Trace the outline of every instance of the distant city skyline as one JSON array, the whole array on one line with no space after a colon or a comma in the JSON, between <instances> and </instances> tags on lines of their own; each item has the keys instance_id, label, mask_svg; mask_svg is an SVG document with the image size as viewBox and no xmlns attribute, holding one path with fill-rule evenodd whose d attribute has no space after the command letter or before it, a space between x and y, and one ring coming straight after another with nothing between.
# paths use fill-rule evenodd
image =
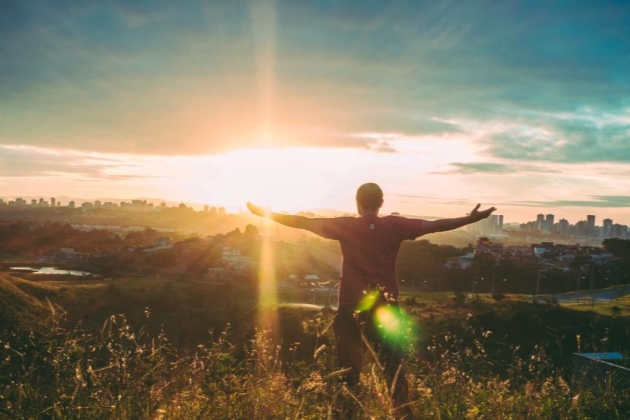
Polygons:
<instances>
[{"instance_id":1,"label":"distant city skyline","mask_svg":"<svg viewBox=\"0 0 630 420\"><path fill-rule=\"evenodd\" d=\"M169 200L160 198L139 197L135 198L107 198L103 197L93 198L83 198L60 195L47 197L39 196L0 196L0 206L7 206L11 201L22 200L21 205L28 206L54 206L67 207L71 202L78 208L84 203L96 203L100 206L106 203L112 204L139 202L157 207L162 206L176 206L183 203L199 211L210 208L220 208L228 212L247 212L244 205L233 208L217 203L190 202ZM544 222L549 223L553 226L555 220L559 223L564 221L572 225L582 222L587 223L593 218L593 226L600 228L605 228L608 220L610 225L615 224L628 225L605 215L601 216L597 214L584 214L582 218L570 220L561 215L543 212L532 215L529 219L519 220L512 220L506 219L504 214L494 214L489 218L478 222L478 224L496 224L500 226L499 230L510 225L518 226L530 223L538 230L549 231ZM356 214L356 209L348 211L329 208L322 208L318 209L312 208L303 211L322 211L336 213L349 213ZM405 215L420 217L441 217L436 215L424 214L405 213ZM382 211L382 215L391 214ZM392 212L399 214L401 212Z\"/></svg>"},{"instance_id":2,"label":"distant city skyline","mask_svg":"<svg viewBox=\"0 0 630 420\"><path fill-rule=\"evenodd\" d=\"M409 0L393 1L295 2L286 0L216 1L186 0L185 8L178 2L3 0L0 29L0 195L47 196L52 191L75 197L160 197L173 202L218 203L231 209L242 208L247 200L289 212L319 208L353 213L356 188L364 182L379 182L385 193L384 212L446 217L462 216L478 204L497 207L507 221L528 221L532 213L554 213L576 222L589 213L630 225L630 2L620 0L425 2Z\"/></svg>"}]
</instances>

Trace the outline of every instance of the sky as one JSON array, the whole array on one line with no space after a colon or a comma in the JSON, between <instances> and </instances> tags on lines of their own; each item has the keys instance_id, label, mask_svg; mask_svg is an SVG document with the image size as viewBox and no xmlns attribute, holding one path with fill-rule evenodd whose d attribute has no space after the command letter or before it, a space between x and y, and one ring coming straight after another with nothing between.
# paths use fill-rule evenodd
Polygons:
<instances>
[{"instance_id":1,"label":"sky","mask_svg":"<svg viewBox=\"0 0 630 420\"><path fill-rule=\"evenodd\" d=\"M630 24L629 1L330 1L136 1L2 0L0 18L0 197L158 198L243 209L247 200L289 212L323 207L352 213L356 188L364 182L379 182L385 193L384 212L453 218L468 213L476 203L497 207L507 223L534 220L538 213L551 213L575 223L595 213L599 226L604 218L630 225Z\"/></svg>"}]
</instances>

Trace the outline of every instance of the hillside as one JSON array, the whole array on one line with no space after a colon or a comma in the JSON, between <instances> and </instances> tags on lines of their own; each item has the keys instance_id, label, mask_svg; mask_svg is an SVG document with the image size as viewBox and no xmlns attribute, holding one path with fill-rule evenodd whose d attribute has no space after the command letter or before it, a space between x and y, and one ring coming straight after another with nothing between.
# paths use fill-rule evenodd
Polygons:
<instances>
[{"instance_id":1,"label":"hillside","mask_svg":"<svg viewBox=\"0 0 630 420\"><path fill-rule=\"evenodd\" d=\"M23 278L0 273L0 324L4 328L17 326L21 329L38 329L54 307L57 315L64 314L65 325L72 327L78 323L88 330L95 331L101 328L103 321L123 313L130 324L137 327L141 326L155 333L164 330L174 344L181 348L193 346L208 339L209 333L220 334L230 325L234 341L239 342L251 336L260 311L256 286L251 284L214 284L191 277L127 277L111 280L77 280L66 277L43 281L41 276L24 274ZM613 317L582 310L578 311L556 305L538 304L507 299L501 302L485 299L458 302L453 293L412 293L403 295L401 303L418 322L422 330L420 348L425 348L433 336L449 331L465 337L467 327L476 333L488 330L494 333L487 341L495 350L496 359L504 357L500 347L505 344L518 345L525 353L537 346L543 346L554 353L554 359L561 364L567 364L572 353L578 350L577 336L581 337L582 350L623 351L630 347L630 317ZM302 299L308 303L308 295L282 290L284 299Z\"/></svg>"},{"instance_id":2,"label":"hillside","mask_svg":"<svg viewBox=\"0 0 630 420\"><path fill-rule=\"evenodd\" d=\"M235 335L241 339L251 332L257 308L256 299L258 294L250 287L233 287L229 285L216 285L197 280L154 277L127 277L111 280L79 280L69 279L41 280L41 276L24 274L27 279L0 273L0 328L10 328L17 325L20 329L36 329L51 315L50 304L55 308L57 317L62 315L64 324L70 327L80 323L88 330L98 330L105 319L123 313L132 326L143 326L154 332L165 331L173 342L179 346L193 345L208 338L209 332L220 333L230 324Z\"/></svg>"},{"instance_id":3,"label":"hillside","mask_svg":"<svg viewBox=\"0 0 630 420\"><path fill-rule=\"evenodd\" d=\"M39 285L4 273L0 273L0 330L11 328L26 329L39 328L46 317L51 310L51 306L46 302L46 298L56 293L56 288L44 285Z\"/></svg>"}]
</instances>

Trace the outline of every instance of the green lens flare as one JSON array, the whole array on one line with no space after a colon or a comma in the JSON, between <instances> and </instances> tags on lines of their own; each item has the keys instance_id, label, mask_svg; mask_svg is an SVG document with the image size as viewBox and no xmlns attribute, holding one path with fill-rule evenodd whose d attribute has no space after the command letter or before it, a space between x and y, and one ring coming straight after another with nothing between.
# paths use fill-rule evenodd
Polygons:
<instances>
[{"instance_id":1,"label":"green lens flare","mask_svg":"<svg viewBox=\"0 0 630 420\"><path fill-rule=\"evenodd\" d=\"M371 309L372 308L379 298L380 292L378 291L371 291L373 292L366 293L364 297L359 304L357 309L360 311L367 311Z\"/></svg>"},{"instance_id":2,"label":"green lens flare","mask_svg":"<svg viewBox=\"0 0 630 420\"><path fill-rule=\"evenodd\" d=\"M408 349L416 340L419 334L418 326L410 315L400 307L393 305L386 305L376 309L374 319L378 332L386 343L393 346L399 346L404 349Z\"/></svg>"}]
</instances>

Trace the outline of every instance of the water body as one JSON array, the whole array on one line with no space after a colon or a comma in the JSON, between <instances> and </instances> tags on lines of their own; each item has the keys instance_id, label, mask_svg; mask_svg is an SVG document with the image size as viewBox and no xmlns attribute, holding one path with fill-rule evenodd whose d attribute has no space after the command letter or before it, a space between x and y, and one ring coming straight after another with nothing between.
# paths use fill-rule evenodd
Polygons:
<instances>
[{"instance_id":1,"label":"water body","mask_svg":"<svg viewBox=\"0 0 630 420\"><path fill-rule=\"evenodd\" d=\"M31 272L35 274L50 274L63 275L61 274L77 276L82 277L91 276L94 274L89 272L76 270L67 270L59 269L52 267L43 267L39 268L29 267L10 267L10 270L17 271Z\"/></svg>"}]
</instances>

